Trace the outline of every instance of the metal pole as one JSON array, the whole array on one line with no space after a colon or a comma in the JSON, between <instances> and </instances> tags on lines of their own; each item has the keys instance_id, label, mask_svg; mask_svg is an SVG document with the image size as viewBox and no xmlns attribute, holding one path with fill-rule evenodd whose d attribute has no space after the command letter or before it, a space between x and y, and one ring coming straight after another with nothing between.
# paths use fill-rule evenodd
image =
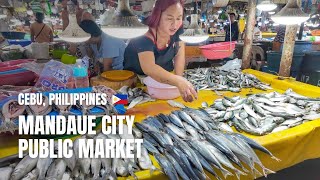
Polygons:
<instances>
[{"instance_id":1,"label":"metal pole","mask_svg":"<svg viewBox=\"0 0 320 180\"><path fill-rule=\"evenodd\" d=\"M290 75L290 71L292 62L293 54L295 43L296 34L298 29L298 25L287 25L286 28L285 39L283 45L282 53L279 71L279 75L285 77L289 77Z\"/></svg>"},{"instance_id":2,"label":"metal pole","mask_svg":"<svg viewBox=\"0 0 320 180\"><path fill-rule=\"evenodd\" d=\"M242 69L245 69L250 68L250 62L252 54L253 35L254 27L256 22L255 18L256 6L256 0L249 0L248 3L248 17L246 23L246 30L245 34L243 51L242 62Z\"/></svg>"}]
</instances>

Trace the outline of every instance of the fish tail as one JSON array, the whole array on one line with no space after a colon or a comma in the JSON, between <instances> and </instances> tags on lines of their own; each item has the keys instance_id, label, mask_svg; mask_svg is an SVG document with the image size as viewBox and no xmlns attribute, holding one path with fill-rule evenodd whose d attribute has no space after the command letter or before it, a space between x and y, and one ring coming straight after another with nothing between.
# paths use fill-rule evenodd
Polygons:
<instances>
[{"instance_id":1,"label":"fish tail","mask_svg":"<svg viewBox=\"0 0 320 180\"><path fill-rule=\"evenodd\" d=\"M263 174L255 168L254 167L252 174L255 176L257 174L260 176L264 175Z\"/></svg>"},{"instance_id":2,"label":"fish tail","mask_svg":"<svg viewBox=\"0 0 320 180\"><path fill-rule=\"evenodd\" d=\"M162 170L158 168L157 168L154 166L153 165L150 169L150 175L151 175L155 172L153 171L158 171L162 172Z\"/></svg>"},{"instance_id":3,"label":"fish tail","mask_svg":"<svg viewBox=\"0 0 320 180\"><path fill-rule=\"evenodd\" d=\"M282 160L278 158L273 155L272 154L271 158L277 160L275 161L280 162Z\"/></svg>"},{"instance_id":4,"label":"fish tail","mask_svg":"<svg viewBox=\"0 0 320 180\"><path fill-rule=\"evenodd\" d=\"M267 168L263 167L262 166L263 172L263 174L266 178L268 174L275 173L275 172Z\"/></svg>"},{"instance_id":5,"label":"fish tail","mask_svg":"<svg viewBox=\"0 0 320 180\"><path fill-rule=\"evenodd\" d=\"M233 174L227 170L223 168L220 168L221 171L225 179L229 176L233 176Z\"/></svg>"},{"instance_id":6,"label":"fish tail","mask_svg":"<svg viewBox=\"0 0 320 180\"><path fill-rule=\"evenodd\" d=\"M244 175L248 175L247 174L239 170L235 170L235 172L237 179L241 180L240 179L240 176L242 175L246 176Z\"/></svg>"}]
</instances>

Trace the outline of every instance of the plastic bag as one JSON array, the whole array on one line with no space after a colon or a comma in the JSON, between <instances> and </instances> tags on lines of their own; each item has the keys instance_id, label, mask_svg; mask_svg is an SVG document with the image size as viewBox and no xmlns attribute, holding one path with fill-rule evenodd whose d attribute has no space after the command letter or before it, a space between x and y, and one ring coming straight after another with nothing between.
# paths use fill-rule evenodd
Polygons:
<instances>
[{"instance_id":1,"label":"plastic bag","mask_svg":"<svg viewBox=\"0 0 320 180\"><path fill-rule=\"evenodd\" d=\"M74 88L74 84L73 71L72 66L63 64L63 63L56 61L52 60L45 64L45 65L44 69L43 69L37 82L34 86L41 89L44 91L50 91L66 89Z\"/></svg>"},{"instance_id":2,"label":"plastic bag","mask_svg":"<svg viewBox=\"0 0 320 180\"><path fill-rule=\"evenodd\" d=\"M218 68L221 70L226 71L228 71L238 69L240 69L242 64L242 60L237 58L236 59L229 61L224 65Z\"/></svg>"}]
</instances>

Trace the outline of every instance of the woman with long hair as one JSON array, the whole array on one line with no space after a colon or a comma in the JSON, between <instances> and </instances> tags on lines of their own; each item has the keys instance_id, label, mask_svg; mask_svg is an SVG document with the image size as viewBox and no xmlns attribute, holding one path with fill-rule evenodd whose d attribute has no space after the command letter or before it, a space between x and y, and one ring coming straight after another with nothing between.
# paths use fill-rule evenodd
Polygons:
<instances>
[{"instance_id":1,"label":"woman with long hair","mask_svg":"<svg viewBox=\"0 0 320 180\"><path fill-rule=\"evenodd\" d=\"M179 36L183 31L182 23L183 19L183 8L184 4L183 0L157 0L150 16L146 18L145 22L149 27L149 31L143 36L130 40L130 41L125 51L124 60L124 69L130 70L142 75L147 75L159 82L169 84L175 86L179 89L181 95L184 100L190 102L197 98L197 93L192 84L182 77L185 65L185 45L179 38ZM170 72L174 70L174 75Z\"/></svg>"}]
</instances>

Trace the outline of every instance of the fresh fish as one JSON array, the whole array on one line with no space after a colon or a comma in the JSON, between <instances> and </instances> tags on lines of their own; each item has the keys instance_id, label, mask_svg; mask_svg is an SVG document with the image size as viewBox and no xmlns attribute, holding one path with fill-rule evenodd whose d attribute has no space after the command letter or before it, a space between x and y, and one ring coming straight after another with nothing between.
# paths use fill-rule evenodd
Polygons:
<instances>
[{"instance_id":1,"label":"fresh fish","mask_svg":"<svg viewBox=\"0 0 320 180\"><path fill-rule=\"evenodd\" d=\"M173 100L168 100L167 102L170 106L180 108L184 108L186 107L182 104Z\"/></svg>"},{"instance_id":2,"label":"fresh fish","mask_svg":"<svg viewBox=\"0 0 320 180\"><path fill-rule=\"evenodd\" d=\"M219 180L221 180L221 179L216 173L210 164L198 151L194 151L197 156L197 157L200 161L204 169L205 169L213 175Z\"/></svg>"},{"instance_id":3,"label":"fresh fish","mask_svg":"<svg viewBox=\"0 0 320 180\"><path fill-rule=\"evenodd\" d=\"M194 152L189 146L187 143L182 140L178 139L177 138L175 142L178 147L179 147L181 151L185 153L188 158L191 164L192 163L199 171L203 172L203 167L202 169L201 163L197 157L197 156Z\"/></svg>"},{"instance_id":4,"label":"fresh fish","mask_svg":"<svg viewBox=\"0 0 320 180\"><path fill-rule=\"evenodd\" d=\"M217 126L219 130L229 132L233 132L232 128L227 124L225 123L219 122Z\"/></svg>"},{"instance_id":5,"label":"fresh fish","mask_svg":"<svg viewBox=\"0 0 320 180\"><path fill-rule=\"evenodd\" d=\"M134 107L138 104L143 100L143 96L139 96L137 97L131 101L131 102L127 108L128 109L130 109Z\"/></svg>"},{"instance_id":6,"label":"fresh fish","mask_svg":"<svg viewBox=\"0 0 320 180\"><path fill-rule=\"evenodd\" d=\"M64 173L65 172L67 167L66 164L63 159L55 159L50 166L47 172L46 176L47 178L51 178L62 179L62 177ZM89 162L89 168L90 166L90 160Z\"/></svg>"},{"instance_id":7,"label":"fresh fish","mask_svg":"<svg viewBox=\"0 0 320 180\"><path fill-rule=\"evenodd\" d=\"M236 164L243 169L244 169L244 168L240 161L228 146L222 142L218 140L216 136L213 136L209 133L205 133L206 138L208 142L210 142L213 146L217 148L227 156L231 160Z\"/></svg>"},{"instance_id":8,"label":"fresh fish","mask_svg":"<svg viewBox=\"0 0 320 180\"><path fill-rule=\"evenodd\" d=\"M0 172L1 176L0 179L3 180L9 180L10 178L11 173L13 172L13 168L9 166L5 167L0 168Z\"/></svg>"},{"instance_id":9,"label":"fresh fish","mask_svg":"<svg viewBox=\"0 0 320 180\"><path fill-rule=\"evenodd\" d=\"M276 127L270 132L273 133L281 131L288 129L290 128L287 126L281 126L283 125Z\"/></svg>"},{"instance_id":10,"label":"fresh fish","mask_svg":"<svg viewBox=\"0 0 320 180\"><path fill-rule=\"evenodd\" d=\"M177 173L175 169L168 159L164 156L160 154L155 154L155 157L157 161L160 165L164 172L169 178L171 180L179 180L178 174Z\"/></svg>"},{"instance_id":11,"label":"fresh fish","mask_svg":"<svg viewBox=\"0 0 320 180\"><path fill-rule=\"evenodd\" d=\"M180 177L184 180L189 180L189 177L188 176L181 167L175 158L170 155L166 150L164 154L165 156L171 163Z\"/></svg>"},{"instance_id":12,"label":"fresh fish","mask_svg":"<svg viewBox=\"0 0 320 180\"><path fill-rule=\"evenodd\" d=\"M50 166L52 162L52 159L48 157L49 158L39 158L37 163L37 167L36 165L38 172L38 179L45 179L45 175Z\"/></svg>"},{"instance_id":13,"label":"fresh fish","mask_svg":"<svg viewBox=\"0 0 320 180\"><path fill-rule=\"evenodd\" d=\"M180 150L174 146L168 145L166 145L165 149L175 158L176 158L178 162L187 175L192 179L198 179L197 175L195 174L193 169L186 155Z\"/></svg>"},{"instance_id":14,"label":"fresh fish","mask_svg":"<svg viewBox=\"0 0 320 180\"><path fill-rule=\"evenodd\" d=\"M261 119L261 117L253 111L251 107L249 105L245 104L244 105L243 107L244 109L248 114L256 119Z\"/></svg>"},{"instance_id":15,"label":"fresh fish","mask_svg":"<svg viewBox=\"0 0 320 180\"><path fill-rule=\"evenodd\" d=\"M38 160L38 158L32 158L28 155L22 159L14 169L11 175L11 176L10 180L18 180L22 178L36 167Z\"/></svg>"},{"instance_id":16,"label":"fresh fish","mask_svg":"<svg viewBox=\"0 0 320 180\"><path fill-rule=\"evenodd\" d=\"M208 131L210 129L207 123L201 118L196 114L192 112L191 113L190 111L186 113L191 117L192 117L192 118L197 124L203 128L203 130Z\"/></svg>"},{"instance_id":17,"label":"fresh fish","mask_svg":"<svg viewBox=\"0 0 320 180\"><path fill-rule=\"evenodd\" d=\"M116 168L116 173L121 176L128 176L129 172L128 165L123 161L125 160L119 159L115 162L118 162L114 165Z\"/></svg>"},{"instance_id":18,"label":"fresh fish","mask_svg":"<svg viewBox=\"0 0 320 180\"><path fill-rule=\"evenodd\" d=\"M181 128L185 128L184 127L180 118L174 114L170 114L169 117L171 122L177 126Z\"/></svg>"},{"instance_id":19,"label":"fresh fish","mask_svg":"<svg viewBox=\"0 0 320 180\"><path fill-rule=\"evenodd\" d=\"M156 171L156 167L154 167L150 158L148 152L146 148L142 147L141 150L141 158L138 158L138 163L140 168L143 169L149 169L151 174L152 174L155 169Z\"/></svg>"},{"instance_id":20,"label":"fresh fish","mask_svg":"<svg viewBox=\"0 0 320 180\"><path fill-rule=\"evenodd\" d=\"M240 179L240 175L247 175L241 171L240 171L234 167L228 159L223 153L213 146L208 142L207 141L203 141L203 143L206 147L207 148L208 148L210 152L214 154L219 161L220 163L229 168L235 171L235 173L238 179Z\"/></svg>"},{"instance_id":21,"label":"fresh fish","mask_svg":"<svg viewBox=\"0 0 320 180\"><path fill-rule=\"evenodd\" d=\"M208 103L206 102L202 102L201 105L203 108L207 108L208 107Z\"/></svg>"},{"instance_id":22,"label":"fresh fish","mask_svg":"<svg viewBox=\"0 0 320 180\"><path fill-rule=\"evenodd\" d=\"M166 140L163 136L161 136L163 135L158 132L150 131L149 133L152 138L157 141L157 143L163 147L165 147L166 144L168 144Z\"/></svg>"},{"instance_id":23,"label":"fresh fish","mask_svg":"<svg viewBox=\"0 0 320 180\"><path fill-rule=\"evenodd\" d=\"M187 123L185 122L183 122L183 124L186 130L190 135L196 139L200 139L199 133L198 133L196 129Z\"/></svg>"},{"instance_id":24,"label":"fresh fish","mask_svg":"<svg viewBox=\"0 0 320 180\"><path fill-rule=\"evenodd\" d=\"M21 179L22 180L37 180L39 175L39 170L37 169L35 169L33 170L26 175L26 176Z\"/></svg>"},{"instance_id":25,"label":"fresh fish","mask_svg":"<svg viewBox=\"0 0 320 180\"><path fill-rule=\"evenodd\" d=\"M191 146L192 147L196 150L207 160L212 163L221 170L221 171L225 178L230 175L232 176L232 174L230 172L223 168L219 161L216 157L210 150L205 147L207 146L203 143L204 142L199 140L195 140L193 141L188 141Z\"/></svg>"},{"instance_id":26,"label":"fresh fish","mask_svg":"<svg viewBox=\"0 0 320 180\"><path fill-rule=\"evenodd\" d=\"M202 130L198 124L186 113L186 112L182 111L177 112L179 113L179 116L182 120L186 122L198 130Z\"/></svg>"},{"instance_id":27,"label":"fresh fish","mask_svg":"<svg viewBox=\"0 0 320 180\"><path fill-rule=\"evenodd\" d=\"M320 119L320 113L318 114L311 114L303 116L302 118L307 120L311 120Z\"/></svg>"},{"instance_id":28,"label":"fresh fish","mask_svg":"<svg viewBox=\"0 0 320 180\"><path fill-rule=\"evenodd\" d=\"M102 163L100 159L98 158L92 158L91 161L90 166L91 164L91 172L93 175L93 179L97 179L99 176L100 171L101 167L101 163Z\"/></svg>"},{"instance_id":29,"label":"fresh fish","mask_svg":"<svg viewBox=\"0 0 320 180\"><path fill-rule=\"evenodd\" d=\"M185 131L186 130L181 129L174 125L169 123L167 123L166 126L171 130L178 136L183 139L186 139L188 137Z\"/></svg>"},{"instance_id":30,"label":"fresh fish","mask_svg":"<svg viewBox=\"0 0 320 180\"><path fill-rule=\"evenodd\" d=\"M274 159L278 161L280 161L280 159L276 158L269 150L262 146L257 142L252 139L247 137L243 135L238 133L236 133L232 134L244 140L245 141L253 148L263 152L269 155Z\"/></svg>"},{"instance_id":31,"label":"fresh fish","mask_svg":"<svg viewBox=\"0 0 320 180\"><path fill-rule=\"evenodd\" d=\"M138 128L134 127L132 127L132 133L134 134L135 138L142 138L142 133Z\"/></svg>"},{"instance_id":32,"label":"fresh fish","mask_svg":"<svg viewBox=\"0 0 320 180\"><path fill-rule=\"evenodd\" d=\"M170 123L170 121L169 117L161 113L157 115L159 116L158 117L162 119L165 123Z\"/></svg>"}]
</instances>

